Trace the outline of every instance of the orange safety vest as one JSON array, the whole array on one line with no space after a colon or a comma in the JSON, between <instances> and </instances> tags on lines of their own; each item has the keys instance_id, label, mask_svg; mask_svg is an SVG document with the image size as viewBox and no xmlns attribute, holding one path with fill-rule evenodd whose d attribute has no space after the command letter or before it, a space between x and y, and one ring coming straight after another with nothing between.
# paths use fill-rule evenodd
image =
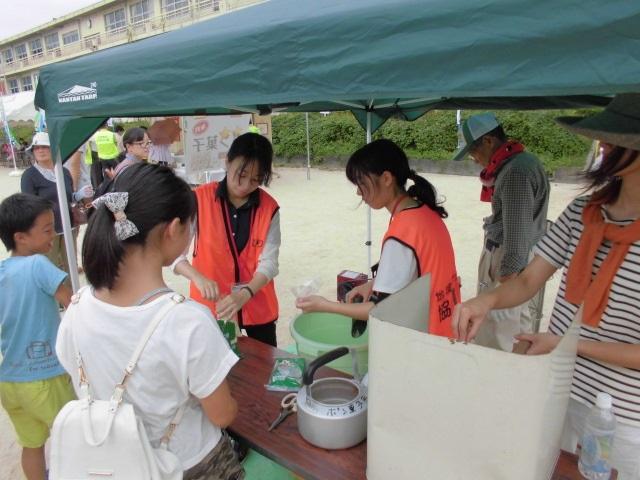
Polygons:
<instances>
[{"instance_id":1,"label":"orange safety vest","mask_svg":"<svg viewBox=\"0 0 640 480\"><path fill-rule=\"evenodd\" d=\"M435 335L452 337L451 321L454 307L460 300L460 282L456 271L454 251L448 229L440 216L425 205L403 210L393 216L383 240L383 245L389 239L393 238L412 250L417 261L419 277L431 273L430 296L430 306L428 332Z\"/></svg>"},{"instance_id":2,"label":"orange safety vest","mask_svg":"<svg viewBox=\"0 0 640 480\"><path fill-rule=\"evenodd\" d=\"M275 199L263 190L259 189L259 204L252 213L249 239L242 252L238 254L232 234L229 219L229 209L226 201L215 196L219 183L214 182L197 187L195 191L198 205L198 228L193 259L193 266L204 275L217 283L221 297L230 294L233 285L239 283L249 283L255 274L260 256L263 251L271 221L279 207ZM267 324L278 319L279 307L273 279L246 303L238 314L239 327ZM192 281L190 288L191 298L206 306L216 315L215 303L204 299Z\"/></svg>"}]
</instances>

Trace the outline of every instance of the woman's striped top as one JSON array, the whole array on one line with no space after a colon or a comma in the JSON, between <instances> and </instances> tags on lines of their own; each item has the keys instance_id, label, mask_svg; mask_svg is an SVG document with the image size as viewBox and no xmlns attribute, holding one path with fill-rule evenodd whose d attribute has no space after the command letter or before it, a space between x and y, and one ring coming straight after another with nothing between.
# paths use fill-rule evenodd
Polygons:
<instances>
[{"instance_id":1,"label":"woman's striped top","mask_svg":"<svg viewBox=\"0 0 640 480\"><path fill-rule=\"evenodd\" d=\"M597 328L581 326L580 339L633 344L640 344L640 241L633 243L615 276L610 291L608 304ZM640 370L621 367L578 355L571 392L571 397L589 406L594 405L598 391L612 394L614 411L619 422L640 427ZM583 230L582 211L588 201L588 197L580 197L573 201L564 211L550 230L536 245L534 252L562 271L561 282L552 313L549 332L562 335L567 329L580 305L570 304L565 298L567 268L574 253ZM595 275L611 248L611 242L605 241L600 246L590 272L585 268L585 274ZM604 221L621 225L628 225L632 220L618 222L609 219L603 208Z\"/></svg>"}]
</instances>

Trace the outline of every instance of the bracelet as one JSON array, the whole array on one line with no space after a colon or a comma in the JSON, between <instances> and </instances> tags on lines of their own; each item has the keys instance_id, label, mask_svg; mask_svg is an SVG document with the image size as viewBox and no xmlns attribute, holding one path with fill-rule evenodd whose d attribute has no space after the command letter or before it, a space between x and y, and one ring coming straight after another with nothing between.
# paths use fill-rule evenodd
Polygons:
<instances>
[{"instance_id":1,"label":"bracelet","mask_svg":"<svg viewBox=\"0 0 640 480\"><path fill-rule=\"evenodd\" d=\"M242 290L246 289L250 294L250 298L253 298L254 294L253 290L248 286L246 285L241 288L241 290Z\"/></svg>"}]
</instances>

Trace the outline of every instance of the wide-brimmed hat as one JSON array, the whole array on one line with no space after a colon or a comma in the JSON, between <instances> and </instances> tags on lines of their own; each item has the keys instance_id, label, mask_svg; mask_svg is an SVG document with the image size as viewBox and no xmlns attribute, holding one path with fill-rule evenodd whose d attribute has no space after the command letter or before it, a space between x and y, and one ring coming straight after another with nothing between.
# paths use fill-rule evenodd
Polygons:
<instances>
[{"instance_id":1,"label":"wide-brimmed hat","mask_svg":"<svg viewBox=\"0 0 640 480\"><path fill-rule=\"evenodd\" d=\"M464 146L457 150L453 158L454 161L462 160L468 154L471 144L500 125L497 119L493 113L488 112L470 116L462 123L461 130L465 144Z\"/></svg>"},{"instance_id":2,"label":"wide-brimmed hat","mask_svg":"<svg viewBox=\"0 0 640 480\"><path fill-rule=\"evenodd\" d=\"M35 146L43 146L50 147L50 143L49 136L47 132L37 132L33 137L31 145L27 149L30 150Z\"/></svg>"},{"instance_id":3,"label":"wide-brimmed hat","mask_svg":"<svg viewBox=\"0 0 640 480\"><path fill-rule=\"evenodd\" d=\"M557 123L571 132L610 144L635 150L640 150L640 93L630 93L616 95L612 101L599 113L586 117L568 116L555 118Z\"/></svg>"}]
</instances>

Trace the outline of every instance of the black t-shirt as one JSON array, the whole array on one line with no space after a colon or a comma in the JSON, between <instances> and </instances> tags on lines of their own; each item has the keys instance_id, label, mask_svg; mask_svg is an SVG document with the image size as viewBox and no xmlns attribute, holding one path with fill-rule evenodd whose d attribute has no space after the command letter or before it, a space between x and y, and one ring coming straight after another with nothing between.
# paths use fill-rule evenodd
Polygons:
<instances>
[{"instance_id":1,"label":"black t-shirt","mask_svg":"<svg viewBox=\"0 0 640 480\"><path fill-rule=\"evenodd\" d=\"M249 239L251 225L251 221L254 208L259 205L259 192L257 189L249 195L247 202L241 206L237 208L229 201L228 197L227 182L226 176L220 183L216 192L216 196L224 200L228 206L229 212L229 219L232 233L238 253L241 253L247 244Z\"/></svg>"},{"instance_id":2,"label":"black t-shirt","mask_svg":"<svg viewBox=\"0 0 640 480\"><path fill-rule=\"evenodd\" d=\"M50 201L53 203L53 207L55 222L55 229L58 234L63 232L57 193L56 183L46 179L33 165L22 174L21 181L21 191L24 193L32 194ZM71 175L67 169L63 167L67 200L67 207L70 212L70 205L72 200L73 188ZM71 220L73 223L73 216Z\"/></svg>"}]
</instances>

